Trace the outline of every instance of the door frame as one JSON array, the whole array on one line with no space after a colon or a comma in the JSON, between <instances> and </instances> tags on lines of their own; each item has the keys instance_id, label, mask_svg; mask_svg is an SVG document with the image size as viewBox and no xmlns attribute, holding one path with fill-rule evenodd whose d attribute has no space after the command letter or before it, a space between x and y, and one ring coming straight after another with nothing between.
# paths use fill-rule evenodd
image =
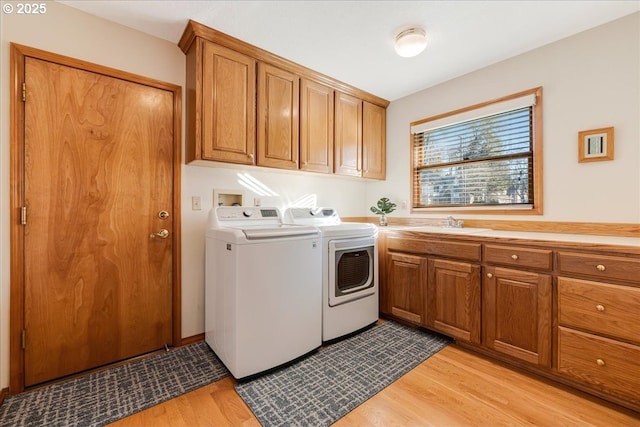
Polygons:
<instances>
[{"instance_id":1,"label":"door frame","mask_svg":"<svg viewBox=\"0 0 640 427\"><path fill-rule=\"evenodd\" d=\"M24 160L25 136L24 132L25 116L25 106L23 99L22 83L25 70L25 59L29 57L46 61L168 91L173 93L173 192L172 209L174 214L172 282L172 334L173 346L182 346L181 331L181 158L182 149L181 132L182 110L182 90L180 86L65 56L22 45L11 43L10 48L10 193L10 320L10 373L9 390L12 395L25 390L24 365L24 351L22 347L22 333L25 323L25 303L24 228L21 224L21 208L24 204Z\"/></svg>"}]
</instances>

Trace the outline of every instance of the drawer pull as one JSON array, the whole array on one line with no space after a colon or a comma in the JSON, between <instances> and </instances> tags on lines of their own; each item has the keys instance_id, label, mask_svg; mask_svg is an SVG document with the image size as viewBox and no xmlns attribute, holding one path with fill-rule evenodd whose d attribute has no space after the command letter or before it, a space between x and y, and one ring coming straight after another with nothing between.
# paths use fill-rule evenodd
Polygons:
<instances>
[{"instance_id":1,"label":"drawer pull","mask_svg":"<svg viewBox=\"0 0 640 427\"><path fill-rule=\"evenodd\" d=\"M597 270L601 271L602 272L606 270L606 267L604 265L600 264L596 266Z\"/></svg>"},{"instance_id":2,"label":"drawer pull","mask_svg":"<svg viewBox=\"0 0 640 427\"><path fill-rule=\"evenodd\" d=\"M516 259L517 261L519 257L517 256L519 255L514 254L512 256L511 254L511 258L515 261Z\"/></svg>"},{"instance_id":3,"label":"drawer pull","mask_svg":"<svg viewBox=\"0 0 640 427\"><path fill-rule=\"evenodd\" d=\"M605 307L603 305L599 304L598 305L597 303L596 308L599 312L603 312L605 311Z\"/></svg>"},{"instance_id":4,"label":"drawer pull","mask_svg":"<svg viewBox=\"0 0 640 427\"><path fill-rule=\"evenodd\" d=\"M597 365L600 366L605 366L605 361L602 359L598 358L596 361Z\"/></svg>"},{"instance_id":5,"label":"drawer pull","mask_svg":"<svg viewBox=\"0 0 640 427\"><path fill-rule=\"evenodd\" d=\"M493 274L491 273L487 273L487 277L490 278L494 277L493 276Z\"/></svg>"}]
</instances>

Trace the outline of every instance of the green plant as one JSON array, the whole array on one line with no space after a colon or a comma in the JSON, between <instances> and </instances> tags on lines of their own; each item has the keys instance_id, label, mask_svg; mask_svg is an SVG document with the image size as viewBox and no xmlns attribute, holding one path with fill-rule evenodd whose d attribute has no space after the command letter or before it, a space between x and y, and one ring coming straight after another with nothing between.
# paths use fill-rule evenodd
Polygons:
<instances>
[{"instance_id":1,"label":"green plant","mask_svg":"<svg viewBox=\"0 0 640 427\"><path fill-rule=\"evenodd\" d=\"M396 204L392 202L386 197L383 197L378 200L377 205L370 208L371 212L378 215L385 215L390 213L394 211L396 207Z\"/></svg>"}]
</instances>

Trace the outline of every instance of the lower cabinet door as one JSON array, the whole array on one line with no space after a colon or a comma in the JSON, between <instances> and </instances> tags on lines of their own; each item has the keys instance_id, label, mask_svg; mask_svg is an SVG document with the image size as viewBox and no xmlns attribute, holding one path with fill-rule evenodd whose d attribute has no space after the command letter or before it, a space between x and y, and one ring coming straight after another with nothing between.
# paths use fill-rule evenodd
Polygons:
<instances>
[{"instance_id":1,"label":"lower cabinet door","mask_svg":"<svg viewBox=\"0 0 640 427\"><path fill-rule=\"evenodd\" d=\"M396 253L391 253L388 258L387 272L389 285L387 289L391 314L399 318L421 325L425 325L425 292L427 276L427 260L425 257Z\"/></svg>"},{"instance_id":2,"label":"lower cabinet door","mask_svg":"<svg viewBox=\"0 0 640 427\"><path fill-rule=\"evenodd\" d=\"M551 300L552 292L550 275L541 274L497 267L486 267L483 276L483 345L496 351L532 364L548 367L551 365L551 337L552 319Z\"/></svg>"},{"instance_id":3,"label":"lower cabinet door","mask_svg":"<svg viewBox=\"0 0 640 427\"><path fill-rule=\"evenodd\" d=\"M479 344L480 340L481 298L480 275L480 266L475 264L437 259L428 259L427 310L427 326L457 339Z\"/></svg>"}]
</instances>

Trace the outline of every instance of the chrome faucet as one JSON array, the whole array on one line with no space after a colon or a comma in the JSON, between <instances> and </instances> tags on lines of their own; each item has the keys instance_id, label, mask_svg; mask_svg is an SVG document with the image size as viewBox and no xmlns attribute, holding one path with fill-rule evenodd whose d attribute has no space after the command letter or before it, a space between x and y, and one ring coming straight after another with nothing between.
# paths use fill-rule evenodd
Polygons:
<instances>
[{"instance_id":1,"label":"chrome faucet","mask_svg":"<svg viewBox=\"0 0 640 427\"><path fill-rule=\"evenodd\" d=\"M447 219L447 227L450 228L462 228L463 226L463 220L457 220L452 216L448 216Z\"/></svg>"}]
</instances>

